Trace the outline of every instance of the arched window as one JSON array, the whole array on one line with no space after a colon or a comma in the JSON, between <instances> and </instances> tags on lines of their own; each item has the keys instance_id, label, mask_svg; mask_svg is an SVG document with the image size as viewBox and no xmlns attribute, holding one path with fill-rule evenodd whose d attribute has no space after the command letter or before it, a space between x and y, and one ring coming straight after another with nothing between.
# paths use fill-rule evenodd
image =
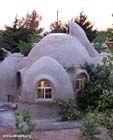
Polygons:
<instances>
[{"instance_id":1,"label":"arched window","mask_svg":"<svg viewBox=\"0 0 113 140\"><path fill-rule=\"evenodd\" d=\"M43 99L48 99L52 97L52 93L51 95L52 91L52 89L51 84L49 80L41 80L38 84L38 88L37 92L38 90L37 96L38 98Z\"/></svg>"},{"instance_id":2,"label":"arched window","mask_svg":"<svg viewBox=\"0 0 113 140\"><path fill-rule=\"evenodd\" d=\"M76 90L80 91L84 89L85 88L85 84L87 79L87 75L84 73L82 73L78 75L76 79Z\"/></svg>"}]
</instances>

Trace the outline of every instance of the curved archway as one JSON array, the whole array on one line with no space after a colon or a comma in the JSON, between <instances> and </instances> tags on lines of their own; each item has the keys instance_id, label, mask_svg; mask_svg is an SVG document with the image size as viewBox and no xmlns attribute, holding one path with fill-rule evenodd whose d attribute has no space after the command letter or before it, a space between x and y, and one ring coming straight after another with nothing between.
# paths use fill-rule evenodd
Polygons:
<instances>
[{"instance_id":1,"label":"curved archway","mask_svg":"<svg viewBox=\"0 0 113 140\"><path fill-rule=\"evenodd\" d=\"M21 74L19 70L16 74L16 83L17 87L16 100L18 100L19 99L21 94L21 89L22 83Z\"/></svg>"},{"instance_id":2,"label":"curved archway","mask_svg":"<svg viewBox=\"0 0 113 140\"><path fill-rule=\"evenodd\" d=\"M21 73L19 71L16 73L17 85L17 89L19 89L21 85L21 81L22 83L21 78Z\"/></svg>"},{"instance_id":3,"label":"curved archway","mask_svg":"<svg viewBox=\"0 0 113 140\"><path fill-rule=\"evenodd\" d=\"M16 80L17 85L18 95L20 95L22 82L21 75L22 74L18 71L16 74L16 78L17 82Z\"/></svg>"},{"instance_id":4,"label":"curved archway","mask_svg":"<svg viewBox=\"0 0 113 140\"><path fill-rule=\"evenodd\" d=\"M38 83L37 92L37 98L40 99L51 99L52 97L52 85L50 81L45 79L42 79L44 80L40 80Z\"/></svg>"}]
</instances>

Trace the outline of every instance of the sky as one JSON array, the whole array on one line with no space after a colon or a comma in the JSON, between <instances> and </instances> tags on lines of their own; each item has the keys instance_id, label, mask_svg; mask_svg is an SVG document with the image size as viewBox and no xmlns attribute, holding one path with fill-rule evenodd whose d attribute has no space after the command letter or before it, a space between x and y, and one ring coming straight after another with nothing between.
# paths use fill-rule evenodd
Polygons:
<instances>
[{"instance_id":1,"label":"sky","mask_svg":"<svg viewBox=\"0 0 113 140\"><path fill-rule=\"evenodd\" d=\"M0 0L0 28L3 28L5 24L6 25L11 25L14 20L16 15L18 15L18 18L25 17L26 14L29 13L35 9L37 12L38 13L42 16L41 27L45 27L47 29L52 22L56 21L57 9L59 12L59 20L63 21L68 21L75 17L79 15L80 11L84 11L84 12L88 17L89 20L94 24L94 28L98 29L99 30L104 30L109 27L113 24L113 19L112 15L113 11L113 0Z\"/></svg>"}]
</instances>

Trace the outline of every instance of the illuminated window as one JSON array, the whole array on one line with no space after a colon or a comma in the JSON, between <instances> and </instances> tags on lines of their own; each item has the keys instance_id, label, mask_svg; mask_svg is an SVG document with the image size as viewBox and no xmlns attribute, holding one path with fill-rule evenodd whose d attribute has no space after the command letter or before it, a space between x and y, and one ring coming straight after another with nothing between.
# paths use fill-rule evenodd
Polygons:
<instances>
[{"instance_id":1,"label":"illuminated window","mask_svg":"<svg viewBox=\"0 0 113 140\"><path fill-rule=\"evenodd\" d=\"M86 74L82 73L78 75L76 81L76 90L78 90L79 91L84 89L87 78Z\"/></svg>"},{"instance_id":2,"label":"illuminated window","mask_svg":"<svg viewBox=\"0 0 113 140\"><path fill-rule=\"evenodd\" d=\"M38 84L38 90L37 97L41 99L42 98L43 99L47 99L51 98L52 94L51 96L52 90L51 83L47 80L41 80Z\"/></svg>"},{"instance_id":3,"label":"illuminated window","mask_svg":"<svg viewBox=\"0 0 113 140\"><path fill-rule=\"evenodd\" d=\"M76 82L76 89L80 90L84 89L85 85L85 80L83 79L77 79Z\"/></svg>"}]
</instances>

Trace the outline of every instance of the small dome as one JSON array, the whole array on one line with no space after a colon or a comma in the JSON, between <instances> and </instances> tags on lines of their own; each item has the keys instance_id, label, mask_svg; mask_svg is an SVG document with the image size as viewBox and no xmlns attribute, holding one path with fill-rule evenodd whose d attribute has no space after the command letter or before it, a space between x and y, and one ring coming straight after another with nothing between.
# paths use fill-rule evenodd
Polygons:
<instances>
[{"instance_id":1,"label":"small dome","mask_svg":"<svg viewBox=\"0 0 113 140\"><path fill-rule=\"evenodd\" d=\"M35 99L35 95L37 92L37 83L41 80L48 80L52 83L53 87L54 93L53 92L55 98L72 98L74 95L71 81L69 76L63 67L55 60L54 59L47 56L44 56L35 62L28 70L25 74L23 80L22 93L21 98L24 99L30 100L34 101Z\"/></svg>"},{"instance_id":2,"label":"small dome","mask_svg":"<svg viewBox=\"0 0 113 140\"><path fill-rule=\"evenodd\" d=\"M0 100L5 101L7 101L7 95L17 96L16 95L17 90L16 75L17 71L23 67L25 63L24 64L25 60L24 62L24 57L16 57L15 55L15 57L11 55L10 55L4 59L0 64L0 92L1 96Z\"/></svg>"},{"instance_id":3,"label":"small dome","mask_svg":"<svg viewBox=\"0 0 113 140\"><path fill-rule=\"evenodd\" d=\"M81 44L79 40L72 36L67 34L60 34L56 33L58 34L50 34L43 38L40 42L35 45L29 54L27 60L26 67L29 67L31 64L39 59L44 56L51 56L49 57L53 58L58 61L61 65L66 67L67 66L80 66L78 65L82 64L90 59L90 57L87 51L83 45Z\"/></svg>"}]
</instances>

